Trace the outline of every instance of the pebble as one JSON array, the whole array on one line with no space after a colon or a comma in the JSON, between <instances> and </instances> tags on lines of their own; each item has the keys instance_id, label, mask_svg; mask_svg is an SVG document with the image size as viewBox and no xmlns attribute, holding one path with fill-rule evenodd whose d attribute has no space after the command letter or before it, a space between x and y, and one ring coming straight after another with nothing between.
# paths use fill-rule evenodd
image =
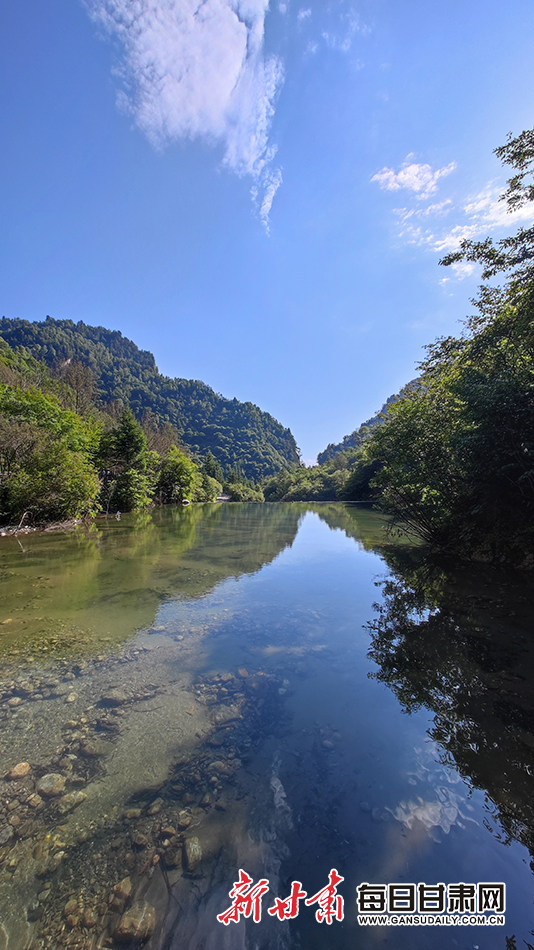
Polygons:
<instances>
[{"instance_id":1,"label":"pebble","mask_svg":"<svg viewBox=\"0 0 534 950\"><path fill-rule=\"evenodd\" d=\"M42 777L37 784L36 788L37 794L43 794L49 797L53 797L62 793L64 789L66 780L60 773L49 773Z\"/></svg>"},{"instance_id":2,"label":"pebble","mask_svg":"<svg viewBox=\"0 0 534 950\"><path fill-rule=\"evenodd\" d=\"M163 804L163 798L157 798L152 802L147 811L148 816L152 816L157 814L161 811Z\"/></svg>"},{"instance_id":3,"label":"pebble","mask_svg":"<svg viewBox=\"0 0 534 950\"><path fill-rule=\"evenodd\" d=\"M189 838L185 841L185 856L187 868L188 871L193 871L199 865L202 860L202 851L200 842L197 836Z\"/></svg>"},{"instance_id":4,"label":"pebble","mask_svg":"<svg viewBox=\"0 0 534 950\"><path fill-rule=\"evenodd\" d=\"M137 831L132 837L133 844L137 847L142 848L146 847L150 841L147 836Z\"/></svg>"},{"instance_id":5,"label":"pebble","mask_svg":"<svg viewBox=\"0 0 534 950\"><path fill-rule=\"evenodd\" d=\"M102 694L102 700L106 705L113 706L118 706L127 702L129 697L123 689L113 688Z\"/></svg>"},{"instance_id":6,"label":"pebble","mask_svg":"<svg viewBox=\"0 0 534 950\"><path fill-rule=\"evenodd\" d=\"M68 793L60 799L57 807L60 814L65 814L71 811L83 802L87 798L86 794L80 791L74 791L69 793Z\"/></svg>"},{"instance_id":7,"label":"pebble","mask_svg":"<svg viewBox=\"0 0 534 950\"><path fill-rule=\"evenodd\" d=\"M5 844L12 838L14 833L12 827L8 826L1 830L0 831L0 846Z\"/></svg>"},{"instance_id":8,"label":"pebble","mask_svg":"<svg viewBox=\"0 0 534 950\"><path fill-rule=\"evenodd\" d=\"M83 920L83 924L86 928L91 929L96 926L98 919L93 909L87 909L84 913L82 920Z\"/></svg>"},{"instance_id":9,"label":"pebble","mask_svg":"<svg viewBox=\"0 0 534 950\"><path fill-rule=\"evenodd\" d=\"M69 703L74 703L77 699L77 694L73 692L70 692L66 698L65 702L71 704Z\"/></svg>"},{"instance_id":10,"label":"pebble","mask_svg":"<svg viewBox=\"0 0 534 950\"><path fill-rule=\"evenodd\" d=\"M27 762L21 762L16 765L11 769L7 775L8 780L13 781L23 778L28 775L31 770L31 765Z\"/></svg>"},{"instance_id":11,"label":"pebble","mask_svg":"<svg viewBox=\"0 0 534 950\"><path fill-rule=\"evenodd\" d=\"M130 896L132 889L132 882L130 876L127 876L120 881L114 888L114 892L116 896L120 899L125 900Z\"/></svg>"},{"instance_id":12,"label":"pebble","mask_svg":"<svg viewBox=\"0 0 534 950\"><path fill-rule=\"evenodd\" d=\"M135 902L122 916L116 929L114 935L115 940L121 943L126 943L139 942L147 939L151 936L155 929L156 923L156 916L154 907L146 901L139 900Z\"/></svg>"}]
</instances>

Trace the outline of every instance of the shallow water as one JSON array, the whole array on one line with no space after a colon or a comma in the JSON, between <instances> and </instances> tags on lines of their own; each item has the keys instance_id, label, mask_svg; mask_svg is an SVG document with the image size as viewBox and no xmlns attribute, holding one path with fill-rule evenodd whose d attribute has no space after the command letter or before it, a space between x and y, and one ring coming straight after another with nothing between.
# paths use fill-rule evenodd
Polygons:
<instances>
[{"instance_id":1,"label":"shallow water","mask_svg":"<svg viewBox=\"0 0 534 950\"><path fill-rule=\"evenodd\" d=\"M534 599L530 577L425 560L418 548L388 537L379 515L352 505L199 505L110 520L67 534L30 535L0 540L0 776L21 761L32 766L26 778L0 781L0 948L112 946L120 914L139 898L155 907L156 927L145 947L196 950L245 947L368 948L480 948L509 950L534 944L532 905L534 719L532 613ZM505 926L360 926L357 919L356 888L360 884L485 882L505 882L507 901ZM318 924L313 907L301 902L298 918L281 921L266 912L298 879L310 897L326 886L333 867L343 876L344 920ZM218 923L240 869L269 882L261 922ZM36 795L37 782L46 773L57 773L65 786L57 796ZM186 842L198 837L203 859L187 865ZM86 796L74 806L64 795L74 791ZM112 889L127 876L126 888Z\"/></svg>"}]
</instances>

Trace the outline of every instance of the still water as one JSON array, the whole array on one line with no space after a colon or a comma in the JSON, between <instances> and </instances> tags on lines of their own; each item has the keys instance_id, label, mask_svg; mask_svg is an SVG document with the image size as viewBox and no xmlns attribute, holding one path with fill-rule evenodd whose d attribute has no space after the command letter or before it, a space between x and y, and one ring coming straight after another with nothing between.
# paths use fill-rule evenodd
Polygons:
<instances>
[{"instance_id":1,"label":"still water","mask_svg":"<svg viewBox=\"0 0 534 950\"><path fill-rule=\"evenodd\" d=\"M380 515L355 505L201 505L109 520L73 532L0 538L0 950L140 946L173 950L420 948L517 949L534 945L532 856L534 852L534 690L533 588L530 576L431 561L414 545L388 536ZM506 884L505 925L364 926L359 923L356 890L360 884ZM267 911L299 881L309 899L325 888L334 867L343 879L337 890L345 904L330 924L315 919L320 906L300 900L298 917L280 919ZM216 920L231 904L229 893L241 869L265 884L260 922L244 916L226 926Z\"/></svg>"}]
</instances>

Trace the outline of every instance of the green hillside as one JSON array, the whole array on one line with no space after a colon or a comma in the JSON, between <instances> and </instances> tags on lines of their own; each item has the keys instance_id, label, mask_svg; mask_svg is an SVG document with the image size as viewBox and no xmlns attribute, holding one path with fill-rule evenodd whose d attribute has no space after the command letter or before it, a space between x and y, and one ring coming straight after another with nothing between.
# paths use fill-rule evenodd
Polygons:
<instances>
[{"instance_id":1,"label":"green hillside","mask_svg":"<svg viewBox=\"0 0 534 950\"><path fill-rule=\"evenodd\" d=\"M161 419L176 426L185 445L193 451L205 455L209 449L225 469L238 465L247 477L256 479L299 464L299 452L293 435L270 415L251 403L220 397L211 387L200 381L165 377L158 372L154 357L150 352L142 350L119 332L66 320L59 321L48 317L42 323L4 317L0 321L0 334L12 348L23 346L34 357L54 368L68 360L77 360L90 367L95 376L99 399L103 404L118 401L131 408L139 419L149 409Z\"/></svg>"},{"instance_id":2,"label":"green hillside","mask_svg":"<svg viewBox=\"0 0 534 950\"><path fill-rule=\"evenodd\" d=\"M330 443L323 452L319 453L317 457L318 464L322 465L350 449L359 448L371 435L374 429L384 421L385 414L390 406L417 385L417 380L412 380L403 388L402 393L390 396L377 414L364 422L355 430L350 434L345 436L341 442L336 444Z\"/></svg>"}]
</instances>

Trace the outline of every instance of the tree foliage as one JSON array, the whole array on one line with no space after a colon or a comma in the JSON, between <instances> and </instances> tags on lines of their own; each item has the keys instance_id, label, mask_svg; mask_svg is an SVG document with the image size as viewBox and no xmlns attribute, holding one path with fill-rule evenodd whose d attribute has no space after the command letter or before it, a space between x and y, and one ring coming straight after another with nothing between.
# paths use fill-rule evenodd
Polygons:
<instances>
[{"instance_id":1,"label":"tree foliage","mask_svg":"<svg viewBox=\"0 0 534 950\"><path fill-rule=\"evenodd\" d=\"M501 271L508 275L504 287L482 286L474 315L466 321L464 334L458 338L442 339L430 346L421 370L420 386L406 395L389 410L385 425L376 430L366 448L368 458L382 466L373 483L381 492L382 503L393 519L433 545L467 555L523 564L534 563L534 273L531 265L533 232L522 229L513 237L497 242L462 242L461 250L443 261L446 265L463 258L483 263L485 278ZM532 198L532 186L525 183L525 175L532 172L534 137L529 131L498 150L504 160L516 165L519 174L510 179L505 198L513 206Z\"/></svg>"},{"instance_id":2,"label":"tree foliage","mask_svg":"<svg viewBox=\"0 0 534 950\"><path fill-rule=\"evenodd\" d=\"M57 321L47 316L45 321L32 323L24 320L3 318L0 322L0 333L13 348L23 346L36 360L43 361L49 368L63 368L68 375L68 367L81 364L91 371L94 382L94 393L103 409L113 402L118 403L121 410L128 406L139 420L149 413L156 418L159 429L167 424L177 430L178 438L172 438L174 444L182 443L191 454L204 458L209 450L225 471L238 462L247 476L256 479L299 464L299 453L292 432L250 402L242 403L235 399L225 399L202 381L165 377L158 373L153 354L139 349L119 332L67 320ZM152 446L163 455L168 448L160 445Z\"/></svg>"},{"instance_id":3,"label":"tree foliage","mask_svg":"<svg viewBox=\"0 0 534 950\"><path fill-rule=\"evenodd\" d=\"M76 413L62 408L55 396L48 395L33 387L23 388L0 384L0 517L4 523L17 522L25 516L30 521L60 521L94 513L100 486L93 461L98 439L98 427L90 421L81 419Z\"/></svg>"}]
</instances>

